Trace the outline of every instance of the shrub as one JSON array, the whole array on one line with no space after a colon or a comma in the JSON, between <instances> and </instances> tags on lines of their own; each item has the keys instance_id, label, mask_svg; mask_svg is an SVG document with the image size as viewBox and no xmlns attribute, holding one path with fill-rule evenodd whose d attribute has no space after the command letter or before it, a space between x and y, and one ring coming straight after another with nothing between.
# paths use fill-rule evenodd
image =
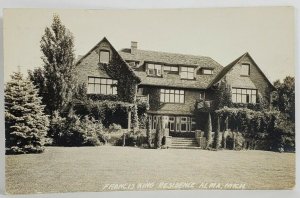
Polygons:
<instances>
[{"instance_id":1,"label":"shrub","mask_svg":"<svg viewBox=\"0 0 300 198\"><path fill-rule=\"evenodd\" d=\"M117 131L121 129L122 129L121 125L114 123L113 123L109 126L109 130L112 131Z\"/></svg>"},{"instance_id":2,"label":"shrub","mask_svg":"<svg viewBox=\"0 0 300 198\"><path fill-rule=\"evenodd\" d=\"M85 116L82 120L75 114L71 112L66 118L62 118L56 111L51 120L50 125L50 129L48 134L53 140L53 145L64 146L97 146L101 145L101 141L106 143L106 139L103 133L103 128L102 123L98 121L91 117Z\"/></svg>"}]
</instances>

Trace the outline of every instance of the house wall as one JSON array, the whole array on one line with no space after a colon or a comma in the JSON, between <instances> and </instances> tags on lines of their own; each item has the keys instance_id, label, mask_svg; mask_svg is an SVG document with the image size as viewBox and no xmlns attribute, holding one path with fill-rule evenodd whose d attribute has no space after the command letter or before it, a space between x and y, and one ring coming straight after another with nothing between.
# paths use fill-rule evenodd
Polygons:
<instances>
[{"instance_id":1,"label":"house wall","mask_svg":"<svg viewBox=\"0 0 300 198\"><path fill-rule=\"evenodd\" d=\"M149 93L149 98L150 112L155 112L160 114L187 115L191 115L194 113L196 102L200 97L200 93L204 92L202 90L190 89L185 89L185 102L183 103L161 103L160 100L160 89L165 87L163 87L143 86L143 95L148 95Z\"/></svg>"},{"instance_id":2,"label":"house wall","mask_svg":"<svg viewBox=\"0 0 300 198\"><path fill-rule=\"evenodd\" d=\"M258 89L258 93L263 97L266 102L270 102L270 94L272 90L272 86L270 84L259 70L253 61L247 56L245 56L226 74L226 79L229 84L233 87L246 88ZM241 76L241 68L243 63L247 63L250 64L250 75L248 76Z\"/></svg>"},{"instance_id":3,"label":"house wall","mask_svg":"<svg viewBox=\"0 0 300 198\"><path fill-rule=\"evenodd\" d=\"M75 71L77 75L77 80L79 84L88 83L88 76L110 78L110 77L107 73L104 68L99 66L99 54L98 52L99 48L96 48L92 50L89 55L88 55L78 64L77 65ZM100 44L100 48L102 49L109 50L110 52L111 57L113 53L107 42L101 42Z\"/></svg>"}]
</instances>

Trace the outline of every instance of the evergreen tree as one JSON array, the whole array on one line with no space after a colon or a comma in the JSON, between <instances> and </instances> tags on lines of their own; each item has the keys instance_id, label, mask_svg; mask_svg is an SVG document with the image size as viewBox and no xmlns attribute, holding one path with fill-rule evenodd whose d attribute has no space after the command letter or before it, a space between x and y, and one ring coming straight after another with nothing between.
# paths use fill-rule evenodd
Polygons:
<instances>
[{"instance_id":1,"label":"evergreen tree","mask_svg":"<svg viewBox=\"0 0 300 198\"><path fill-rule=\"evenodd\" d=\"M45 142L47 140L45 137L47 133L49 123L48 118L44 113L44 107L41 103L41 98L38 97L37 90L31 82L30 80L24 79L21 73L15 73L11 76L12 80L8 82L5 89L5 121L6 143L6 149L7 153L38 153L43 151Z\"/></svg>"},{"instance_id":2,"label":"evergreen tree","mask_svg":"<svg viewBox=\"0 0 300 198\"><path fill-rule=\"evenodd\" d=\"M72 94L75 88L74 75L74 59L75 61L73 37L69 30L61 23L60 16L54 15L52 24L51 28L47 27L45 28L45 32L41 39L41 43L40 47L43 54L41 58L42 58L44 64L42 71L38 70L33 72L29 75L31 79L38 88L40 88L40 94L43 98L43 101L46 106L46 110L48 114L53 115L54 111L65 112L69 106L72 99Z\"/></svg>"}]
</instances>

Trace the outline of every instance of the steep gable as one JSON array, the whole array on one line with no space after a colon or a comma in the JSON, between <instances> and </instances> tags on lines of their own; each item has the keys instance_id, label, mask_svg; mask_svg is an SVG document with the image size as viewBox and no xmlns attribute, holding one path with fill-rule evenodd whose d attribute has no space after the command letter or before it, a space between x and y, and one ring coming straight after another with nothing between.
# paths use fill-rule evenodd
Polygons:
<instances>
[{"instance_id":1,"label":"steep gable","mask_svg":"<svg viewBox=\"0 0 300 198\"><path fill-rule=\"evenodd\" d=\"M246 53L241 56L222 69L222 70L210 84L210 87L214 85L224 78L226 78L227 83L231 85L231 87L242 88L257 89L260 94L261 94L268 102L270 98L270 94L274 89L274 87L262 71L258 66L250 55L249 53ZM249 75L246 75L242 74L242 66L244 65L248 65L249 67Z\"/></svg>"},{"instance_id":2,"label":"steep gable","mask_svg":"<svg viewBox=\"0 0 300 198\"><path fill-rule=\"evenodd\" d=\"M107 39L105 37L86 54L77 61L76 66L77 79L79 84L88 84L88 77L106 78L110 78L114 79L118 81L117 87L119 99L123 101L129 102L133 102L135 93L135 88L137 84L141 81L140 79L133 71L118 53ZM109 59L108 63L101 62L100 55L101 52L109 52L108 59Z\"/></svg>"}]
</instances>

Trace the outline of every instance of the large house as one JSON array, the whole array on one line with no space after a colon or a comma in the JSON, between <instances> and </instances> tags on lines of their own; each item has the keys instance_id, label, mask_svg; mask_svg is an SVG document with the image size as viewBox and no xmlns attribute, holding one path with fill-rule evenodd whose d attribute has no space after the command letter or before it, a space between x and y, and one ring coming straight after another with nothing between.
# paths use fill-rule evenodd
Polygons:
<instances>
[{"instance_id":1,"label":"large house","mask_svg":"<svg viewBox=\"0 0 300 198\"><path fill-rule=\"evenodd\" d=\"M83 83L86 83L88 94L119 95L123 96L126 92L134 97L120 97L129 102L134 102L134 98L144 97L148 100L150 108L147 112L151 119L151 127L155 130L157 117L162 116L167 119L168 126L171 136L180 133L192 133L196 130L205 128L200 120L201 114L195 115L195 111L204 106L209 107L213 106L214 97L214 93L219 83L223 80L230 86L231 94L231 99L234 104L255 104L262 99L270 104L270 95L273 89L272 85L250 55L246 53L239 57L228 65L224 67L210 57L180 54L164 52L143 50L138 48L137 42L131 42L131 47L116 51L107 39L104 38L77 62L78 80ZM120 86L111 86L115 84L120 84Z\"/></svg>"}]
</instances>

